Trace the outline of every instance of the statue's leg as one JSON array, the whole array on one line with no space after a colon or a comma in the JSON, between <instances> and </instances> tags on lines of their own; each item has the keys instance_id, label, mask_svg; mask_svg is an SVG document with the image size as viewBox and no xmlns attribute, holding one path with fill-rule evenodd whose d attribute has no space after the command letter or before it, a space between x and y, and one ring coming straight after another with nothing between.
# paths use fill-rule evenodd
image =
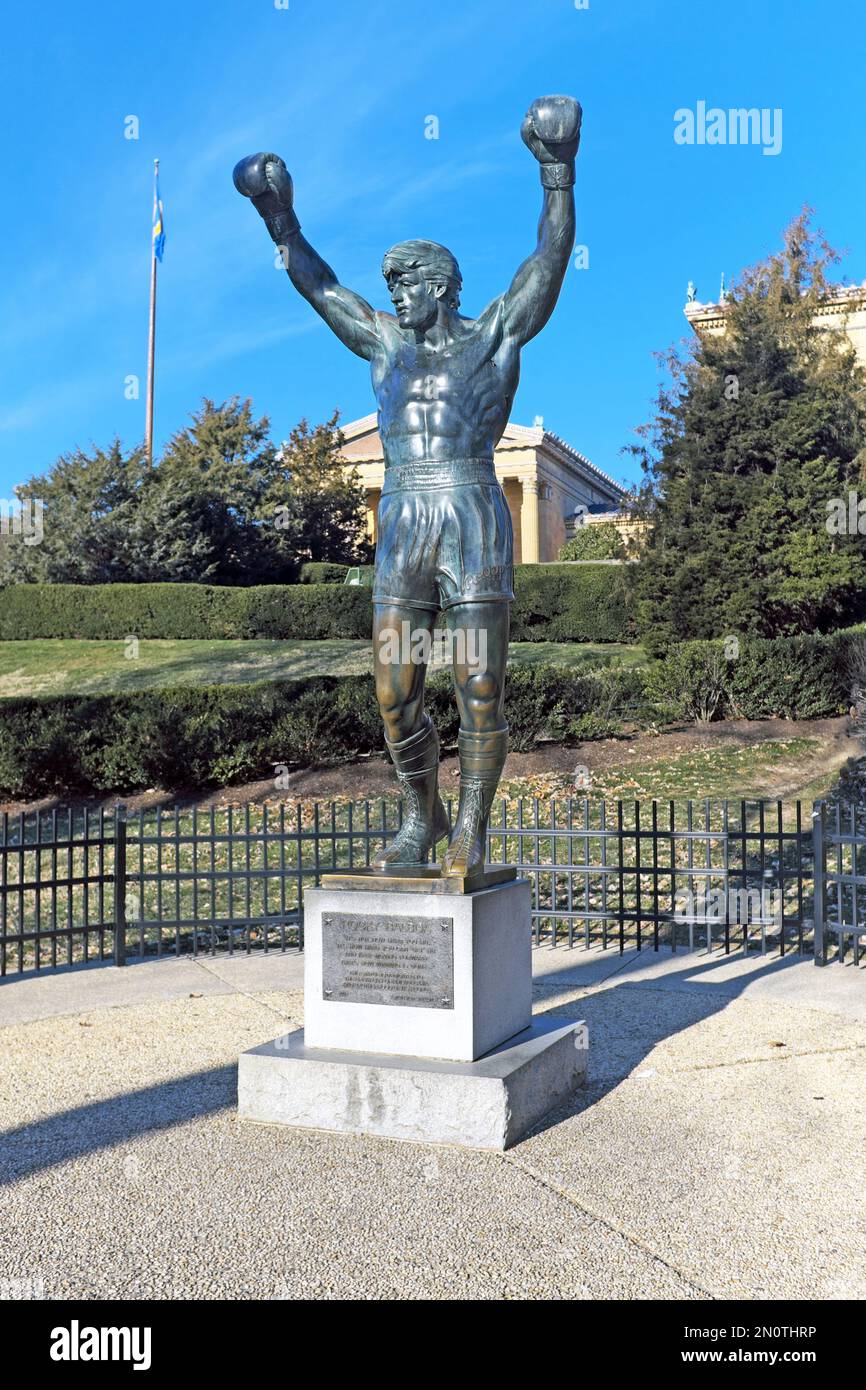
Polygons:
<instances>
[{"instance_id":1,"label":"statue's leg","mask_svg":"<svg viewBox=\"0 0 866 1390\"><path fill-rule=\"evenodd\" d=\"M403 800L403 822L396 836L371 859L373 866L425 864L435 843L449 833L449 821L438 791L439 742L433 722L424 710L424 686L429 648L424 646L431 638L436 616L435 610L375 602L374 611L373 651L376 693L385 728L386 743L396 769Z\"/></svg>"},{"instance_id":2,"label":"statue's leg","mask_svg":"<svg viewBox=\"0 0 866 1390\"><path fill-rule=\"evenodd\" d=\"M447 620L451 635L454 679L460 719L458 742L460 770L460 800L456 826L443 859L443 872L463 876L483 866L486 856L486 844L489 815L507 753L508 729L503 712L510 611L507 601L494 600L459 603L447 609Z\"/></svg>"}]
</instances>

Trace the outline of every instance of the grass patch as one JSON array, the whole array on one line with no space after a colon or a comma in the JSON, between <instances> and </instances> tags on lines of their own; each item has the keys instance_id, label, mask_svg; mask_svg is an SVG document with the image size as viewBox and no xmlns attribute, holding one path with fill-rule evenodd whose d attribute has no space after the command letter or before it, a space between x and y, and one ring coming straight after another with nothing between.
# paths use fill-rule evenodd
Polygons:
<instances>
[{"instance_id":1,"label":"grass patch","mask_svg":"<svg viewBox=\"0 0 866 1390\"><path fill-rule=\"evenodd\" d=\"M130 642L41 639L37 640L0 642L0 697L26 697L38 695L95 694L194 684L234 684L265 680L357 675L372 672L371 642L337 639L313 641L240 640L139 640L136 655ZM518 664L554 664L573 669L639 665L647 659L641 648L622 644L513 643L509 658Z\"/></svg>"},{"instance_id":2,"label":"grass patch","mask_svg":"<svg viewBox=\"0 0 866 1390\"><path fill-rule=\"evenodd\" d=\"M610 800L711 800L808 799L825 793L837 775L829 766L822 772L818 759L825 747L821 739L803 736L785 739L774 739L739 747L726 746L694 748L678 755L649 759L628 755L627 744L615 765L591 771L588 791L574 790L573 773L545 773L503 782L503 789L509 797L531 796L550 797L585 796ZM581 763L580 751L575 751L575 766Z\"/></svg>"}]
</instances>

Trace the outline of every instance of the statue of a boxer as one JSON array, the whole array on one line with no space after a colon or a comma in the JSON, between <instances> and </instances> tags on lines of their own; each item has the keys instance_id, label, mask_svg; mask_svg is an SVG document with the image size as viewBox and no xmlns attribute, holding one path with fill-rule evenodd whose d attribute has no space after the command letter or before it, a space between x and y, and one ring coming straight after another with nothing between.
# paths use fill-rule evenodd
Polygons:
<instances>
[{"instance_id":1,"label":"statue of a boxer","mask_svg":"<svg viewBox=\"0 0 866 1390\"><path fill-rule=\"evenodd\" d=\"M507 752L508 729L502 714L513 574L513 539L509 508L494 472L493 453L507 423L518 381L521 347L543 329L555 306L574 242L574 162L580 140L581 107L569 96L550 96L533 102L523 122L521 136L540 164L543 200L536 250L521 264L509 288L472 321L459 313L461 277L455 256L438 243L417 239L397 244L385 256L382 269L396 314L376 311L359 295L344 287L299 231L290 174L281 158L265 152L240 160L234 171L235 186L253 202L283 254L290 280L347 347L370 363L386 472L379 509L373 605L376 689L388 746L402 789L405 810L401 829L373 860L373 866L420 865L451 828L438 789L439 738L423 703L426 666L404 651L398 661L382 635L421 630L429 637L440 609L452 633L484 633L485 664L468 660L468 643L456 643L453 673L459 712L460 801L457 822L442 860L443 874L470 876L484 867L488 818Z\"/></svg>"}]
</instances>

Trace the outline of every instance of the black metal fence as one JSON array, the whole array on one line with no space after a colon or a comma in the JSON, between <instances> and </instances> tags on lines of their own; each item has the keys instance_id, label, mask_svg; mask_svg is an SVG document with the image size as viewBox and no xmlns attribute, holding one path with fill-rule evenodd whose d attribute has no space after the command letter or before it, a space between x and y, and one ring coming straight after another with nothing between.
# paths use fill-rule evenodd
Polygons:
<instances>
[{"instance_id":1,"label":"black metal fence","mask_svg":"<svg viewBox=\"0 0 866 1390\"><path fill-rule=\"evenodd\" d=\"M488 859L516 865L532 881L532 928L535 945L611 948L679 946L803 953L812 949L817 964L827 961L827 938L835 934L841 959L853 941L855 964L860 962L859 938L866 933L866 809L760 801L640 802L535 799L499 801L489 830ZM240 807L94 811L69 809L1 816L0 825L0 974L82 962L173 954L302 949L303 892L327 871L367 865L375 849L398 829L400 810L397 798L378 801L255 805Z\"/></svg>"},{"instance_id":2,"label":"black metal fence","mask_svg":"<svg viewBox=\"0 0 866 1390\"><path fill-rule=\"evenodd\" d=\"M818 803L815 809L815 859L821 865L820 891L816 896L816 925L814 944L816 965L826 963L830 937L836 936L837 960L844 961L849 945L853 946L854 965L860 965L860 938L866 935L866 806Z\"/></svg>"},{"instance_id":3,"label":"black metal fence","mask_svg":"<svg viewBox=\"0 0 866 1390\"><path fill-rule=\"evenodd\" d=\"M77 812L69 808L11 816L4 812L0 821L0 973L114 957L117 953L118 926L123 920L122 807L115 811Z\"/></svg>"}]
</instances>

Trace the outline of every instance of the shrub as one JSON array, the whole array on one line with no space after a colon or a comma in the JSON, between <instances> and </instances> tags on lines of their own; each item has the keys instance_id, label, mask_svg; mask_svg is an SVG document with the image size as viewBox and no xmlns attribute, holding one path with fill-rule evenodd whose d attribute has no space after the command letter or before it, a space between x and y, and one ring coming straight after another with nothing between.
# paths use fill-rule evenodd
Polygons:
<instances>
[{"instance_id":1,"label":"shrub","mask_svg":"<svg viewBox=\"0 0 866 1390\"><path fill-rule=\"evenodd\" d=\"M516 751L528 751L545 737L570 745L596 738L608 737L620 731L625 720L633 720L640 715L644 701L642 671L635 669L614 669L594 672L574 671L552 665L535 667L512 666L506 678L505 712L510 732L510 746Z\"/></svg>"},{"instance_id":2,"label":"shrub","mask_svg":"<svg viewBox=\"0 0 866 1390\"><path fill-rule=\"evenodd\" d=\"M578 527L576 534L560 549L559 556L560 561L581 561L625 559L625 546L616 525L611 520L591 524L584 523Z\"/></svg>"},{"instance_id":3,"label":"shrub","mask_svg":"<svg viewBox=\"0 0 866 1390\"><path fill-rule=\"evenodd\" d=\"M302 584L322 583L335 584L343 584L349 569L348 565L329 562L320 562L308 561L301 566L299 578Z\"/></svg>"},{"instance_id":4,"label":"shrub","mask_svg":"<svg viewBox=\"0 0 866 1390\"><path fill-rule=\"evenodd\" d=\"M569 672L551 665L533 666L515 666L508 668L505 691L505 717L509 726L509 742L512 749L519 752L529 751L548 731L566 697L569 683Z\"/></svg>"},{"instance_id":5,"label":"shrub","mask_svg":"<svg viewBox=\"0 0 866 1390\"><path fill-rule=\"evenodd\" d=\"M727 685L728 701L731 713L737 717L756 719L775 717L798 719L828 717L844 713L851 703L848 673L848 655L859 634L855 629L832 634L742 641L739 658L730 663Z\"/></svg>"},{"instance_id":6,"label":"shrub","mask_svg":"<svg viewBox=\"0 0 866 1390\"><path fill-rule=\"evenodd\" d=\"M243 596L244 636L301 640L344 639L369 639L372 632L372 610L371 591L361 586L336 587L331 584L312 583L296 586L266 586L240 591Z\"/></svg>"},{"instance_id":7,"label":"shrub","mask_svg":"<svg viewBox=\"0 0 866 1390\"><path fill-rule=\"evenodd\" d=\"M369 639L372 630L371 567L362 567L360 585L342 585L345 567L309 564L303 584L235 588L193 584L15 585L0 591L0 640L26 640L36 638L72 638L121 640L131 633L141 638L177 640L191 639L258 638L309 640L338 638ZM547 641L628 641L633 633L620 566L527 565L517 567L515 577L516 599L512 613L512 640ZM339 569L342 582L314 582L312 575Z\"/></svg>"},{"instance_id":8,"label":"shrub","mask_svg":"<svg viewBox=\"0 0 866 1390\"><path fill-rule=\"evenodd\" d=\"M269 776L277 763L336 763L382 747L382 731L371 677L323 677L310 680L259 683L242 686L183 687L91 697L40 697L2 701L0 705L0 794L30 798L62 790L89 793L139 790L148 786L203 787L220 785L232 778Z\"/></svg>"},{"instance_id":9,"label":"shrub","mask_svg":"<svg viewBox=\"0 0 866 1390\"><path fill-rule=\"evenodd\" d=\"M553 734L567 746L593 740L612 737L622 732L625 723L643 723L645 711L644 672L636 669L622 669L583 674L575 678L575 687L553 726Z\"/></svg>"},{"instance_id":10,"label":"shrub","mask_svg":"<svg viewBox=\"0 0 866 1390\"><path fill-rule=\"evenodd\" d=\"M635 624L631 611L624 576L624 567L612 565L584 565L553 564L517 566L515 573L515 602L512 609L512 641L628 642L634 640Z\"/></svg>"},{"instance_id":11,"label":"shrub","mask_svg":"<svg viewBox=\"0 0 866 1390\"><path fill-rule=\"evenodd\" d=\"M678 719L687 718L695 722L710 722L726 708L729 667L721 642L693 641L678 644L662 659L649 668L646 675L646 690L649 697L658 706L663 717Z\"/></svg>"},{"instance_id":12,"label":"shrub","mask_svg":"<svg viewBox=\"0 0 866 1390\"><path fill-rule=\"evenodd\" d=\"M371 590L357 585L336 589L332 584L308 583L300 585L281 585L235 588L190 584L14 585L0 591L0 640L24 640L38 638L71 638L121 640L131 633L141 638L179 640L193 639L272 638L293 639L369 638L372 625Z\"/></svg>"},{"instance_id":13,"label":"shrub","mask_svg":"<svg viewBox=\"0 0 866 1390\"><path fill-rule=\"evenodd\" d=\"M752 719L779 718L804 719L833 716L846 712L852 701L851 678L852 654L863 637L860 628L854 628L826 635L783 637L771 639L739 638L736 655L726 656L722 640L692 641L673 645L662 659L645 670L646 692L661 719L688 718L700 721L727 716Z\"/></svg>"},{"instance_id":14,"label":"shrub","mask_svg":"<svg viewBox=\"0 0 866 1390\"><path fill-rule=\"evenodd\" d=\"M206 788L237 780L269 777L277 764L334 764L384 748L382 725L370 675L204 687L193 686L96 696L16 698L0 702L0 795L30 799L62 791L89 794L133 791L152 786ZM613 671L591 676L550 666L515 667L507 675L505 705L513 749L526 752L544 737L559 736L570 741L609 733L639 679L639 671ZM436 673L427 681L427 705L446 747L456 744L459 721L450 673ZM604 722L592 722L601 710Z\"/></svg>"},{"instance_id":15,"label":"shrub","mask_svg":"<svg viewBox=\"0 0 866 1390\"><path fill-rule=\"evenodd\" d=\"M151 638L172 638L231 637L240 635L238 597L245 591L204 585L164 584L65 585L32 584L8 586L0 594L0 640L47 638L122 639L128 634Z\"/></svg>"}]
</instances>

